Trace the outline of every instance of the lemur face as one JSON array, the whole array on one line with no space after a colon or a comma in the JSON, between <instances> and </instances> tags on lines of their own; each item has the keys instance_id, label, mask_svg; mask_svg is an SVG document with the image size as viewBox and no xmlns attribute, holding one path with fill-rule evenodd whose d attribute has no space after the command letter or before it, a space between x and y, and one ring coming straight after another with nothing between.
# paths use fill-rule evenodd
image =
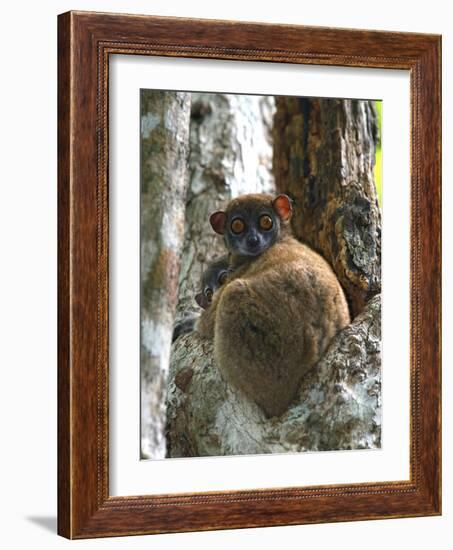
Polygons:
<instances>
[{"instance_id":1,"label":"lemur face","mask_svg":"<svg viewBox=\"0 0 453 550\"><path fill-rule=\"evenodd\" d=\"M257 256L261 254L271 246L276 241L280 227L280 221L278 217L271 208L248 208L246 204L239 206L228 213L224 236L227 247L233 254L244 256Z\"/></svg>"},{"instance_id":2,"label":"lemur face","mask_svg":"<svg viewBox=\"0 0 453 550\"><path fill-rule=\"evenodd\" d=\"M273 245L280 235L281 225L290 219L292 211L290 199L285 195L279 195L275 198L264 195L245 195L231 201L225 212L219 211L211 215L210 220L213 229L224 236L227 249L234 255L253 257L260 255Z\"/></svg>"},{"instance_id":3,"label":"lemur face","mask_svg":"<svg viewBox=\"0 0 453 550\"><path fill-rule=\"evenodd\" d=\"M211 263L202 275L201 290L195 297L197 304L204 309L207 309L211 303L214 294L222 285L226 283L228 276L231 271L229 268L228 256L223 256Z\"/></svg>"}]
</instances>

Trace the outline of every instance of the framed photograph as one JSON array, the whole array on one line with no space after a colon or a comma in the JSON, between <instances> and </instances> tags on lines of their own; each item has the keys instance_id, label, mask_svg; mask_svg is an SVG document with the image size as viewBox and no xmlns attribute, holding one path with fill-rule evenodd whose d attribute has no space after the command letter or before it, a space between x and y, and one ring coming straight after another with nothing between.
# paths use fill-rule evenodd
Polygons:
<instances>
[{"instance_id":1,"label":"framed photograph","mask_svg":"<svg viewBox=\"0 0 453 550\"><path fill-rule=\"evenodd\" d=\"M441 514L441 175L441 37L433 35L80 12L59 15L58 139L59 323L58 372L58 532L67 538L80 538L436 515Z\"/></svg>"}]
</instances>

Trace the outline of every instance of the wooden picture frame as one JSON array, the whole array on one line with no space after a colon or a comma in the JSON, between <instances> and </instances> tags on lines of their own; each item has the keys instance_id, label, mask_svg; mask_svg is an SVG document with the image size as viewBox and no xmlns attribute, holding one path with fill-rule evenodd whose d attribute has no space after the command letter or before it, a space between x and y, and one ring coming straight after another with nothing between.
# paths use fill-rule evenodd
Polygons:
<instances>
[{"instance_id":1,"label":"wooden picture frame","mask_svg":"<svg viewBox=\"0 0 453 550\"><path fill-rule=\"evenodd\" d=\"M71 12L58 16L58 156L58 253L59 257L58 364L58 533L69 538L80 538L343 521L435 515L441 514L441 239L441 69L441 38L435 35L354 30L80 12ZM108 242L108 102L109 58L111 54L205 58L410 70L411 120L411 227L410 418L410 480L311 487L125 497L109 497L108 443L109 439Z\"/></svg>"}]
</instances>

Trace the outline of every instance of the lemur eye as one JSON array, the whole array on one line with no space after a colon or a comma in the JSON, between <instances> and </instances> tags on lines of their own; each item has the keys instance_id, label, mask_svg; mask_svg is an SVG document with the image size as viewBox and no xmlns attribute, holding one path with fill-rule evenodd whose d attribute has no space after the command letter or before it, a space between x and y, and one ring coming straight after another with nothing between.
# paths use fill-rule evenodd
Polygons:
<instances>
[{"instance_id":1,"label":"lemur eye","mask_svg":"<svg viewBox=\"0 0 453 550\"><path fill-rule=\"evenodd\" d=\"M237 218L233 220L231 224L231 229L233 233L238 234L242 233L244 231L245 225L243 220L239 218Z\"/></svg>"},{"instance_id":2,"label":"lemur eye","mask_svg":"<svg viewBox=\"0 0 453 550\"><path fill-rule=\"evenodd\" d=\"M213 292L211 288L207 288L205 291L205 295L209 303L212 301L213 296Z\"/></svg>"},{"instance_id":3,"label":"lemur eye","mask_svg":"<svg viewBox=\"0 0 453 550\"><path fill-rule=\"evenodd\" d=\"M219 285L223 285L227 281L228 273L226 270L219 275L218 280Z\"/></svg>"},{"instance_id":4,"label":"lemur eye","mask_svg":"<svg viewBox=\"0 0 453 550\"><path fill-rule=\"evenodd\" d=\"M269 230L271 229L273 225L273 221L271 217L268 215L262 215L259 219L259 225L261 229L265 230Z\"/></svg>"}]
</instances>

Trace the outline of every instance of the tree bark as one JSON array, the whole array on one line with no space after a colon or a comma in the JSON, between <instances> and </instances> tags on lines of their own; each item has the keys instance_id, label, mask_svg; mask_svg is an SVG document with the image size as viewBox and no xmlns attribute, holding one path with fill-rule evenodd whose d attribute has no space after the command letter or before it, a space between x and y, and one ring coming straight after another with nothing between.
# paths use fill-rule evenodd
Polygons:
<instances>
[{"instance_id":1,"label":"tree bark","mask_svg":"<svg viewBox=\"0 0 453 550\"><path fill-rule=\"evenodd\" d=\"M181 337L172 357L169 376L167 433L168 453L170 457L205 456L376 448L381 444L381 404L380 377L381 305L379 294L367 304L361 314L346 328L334 338L325 355L304 379L294 403L283 416L267 419L261 409L238 391L233 391L223 379L212 359L212 344L193 333Z\"/></svg>"},{"instance_id":2,"label":"tree bark","mask_svg":"<svg viewBox=\"0 0 453 550\"><path fill-rule=\"evenodd\" d=\"M373 102L361 100L315 99L278 97L276 103L277 107L274 123L274 170L278 191L290 194L296 201L293 228L296 236L322 254L334 269L347 295L353 316L357 315L371 297L380 292L381 286L381 215L377 200L373 171L378 128Z\"/></svg>"},{"instance_id":3,"label":"tree bark","mask_svg":"<svg viewBox=\"0 0 453 550\"><path fill-rule=\"evenodd\" d=\"M209 224L209 215L216 210L224 208L231 199L241 194L255 192L275 192L275 185L272 170L272 154L271 133L274 104L274 97L200 93L193 93L190 129L190 184L187 200L184 244L180 274L177 314L177 322L200 314L200 309L193 298L200 289L201 274L212 259L226 253L222 238L214 233Z\"/></svg>"},{"instance_id":4,"label":"tree bark","mask_svg":"<svg viewBox=\"0 0 453 550\"><path fill-rule=\"evenodd\" d=\"M177 302L179 266L184 234L184 215L188 178L187 168L189 137L190 94L144 90L141 95L141 316L141 454L143 458L164 458L166 453L164 430L166 419L165 398L173 325Z\"/></svg>"}]
</instances>

